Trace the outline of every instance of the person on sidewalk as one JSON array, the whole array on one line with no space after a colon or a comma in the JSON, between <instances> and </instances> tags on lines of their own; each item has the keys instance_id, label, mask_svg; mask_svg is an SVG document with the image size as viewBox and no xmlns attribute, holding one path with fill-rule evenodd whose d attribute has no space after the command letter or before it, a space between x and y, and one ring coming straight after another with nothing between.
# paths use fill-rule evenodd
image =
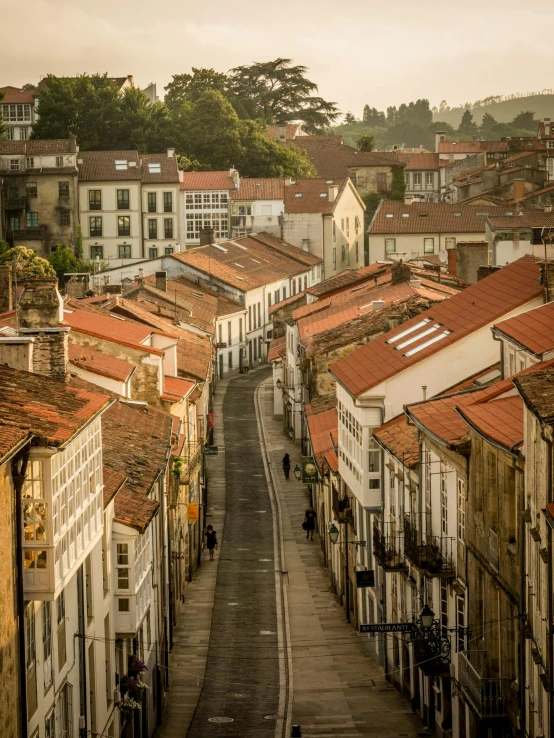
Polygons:
<instances>
[{"instance_id":1,"label":"person on sidewalk","mask_svg":"<svg viewBox=\"0 0 554 738\"><path fill-rule=\"evenodd\" d=\"M285 453L284 458L283 456L282 464L285 477L286 480L290 479L289 478L291 464L290 457L288 453Z\"/></svg>"},{"instance_id":2,"label":"person on sidewalk","mask_svg":"<svg viewBox=\"0 0 554 738\"><path fill-rule=\"evenodd\" d=\"M218 545L217 538L217 534L212 525L208 525L205 535L207 540L207 547L209 551L209 559L214 561L214 551Z\"/></svg>"},{"instance_id":3,"label":"person on sidewalk","mask_svg":"<svg viewBox=\"0 0 554 738\"><path fill-rule=\"evenodd\" d=\"M248 374L249 370L249 362L247 356L244 356L242 360L241 372L245 374Z\"/></svg>"},{"instance_id":4,"label":"person on sidewalk","mask_svg":"<svg viewBox=\"0 0 554 738\"><path fill-rule=\"evenodd\" d=\"M313 541L313 536L315 528L316 512L311 505L305 512L306 538Z\"/></svg>"}]
</instances>

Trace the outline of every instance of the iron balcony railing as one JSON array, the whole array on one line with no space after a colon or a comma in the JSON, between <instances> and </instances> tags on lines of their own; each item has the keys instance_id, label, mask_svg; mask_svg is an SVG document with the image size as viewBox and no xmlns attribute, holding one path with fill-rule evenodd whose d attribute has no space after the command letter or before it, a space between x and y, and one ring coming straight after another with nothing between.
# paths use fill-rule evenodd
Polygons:
<instances>
[{"instance_id":1,"label":"iron balcony railing","mask_svg":"<svg viewBox=\"0 0 554 738\"><path fill-rule=\"evenodd\" d=\"M382 530L375 521L373 531L373 552L375 557L379 562L385 571L401 571L407 569L403 554L403 534L393 531L390 523L385 523Z\"/></svg>"},{"instance_id":2,"label":"iron balcony railing","mask_svg":"<svg viewBox=\"0 0 554 738\"><path fill-rule=\"evenodd\" d=\"M472 651L458 653L458 677L461 689L477 714L482 719L503 718L507 717L506 708L507 678L483 678L470 661Z\"/></svg>"},{"instance_id":3,"label":"iron balcony railing","mask_svg":"<svg viewBox=\"0 0 554 738\"><path fill-rule=\"evenodd\" d=\"M186 443L182 456L183 460L183 469L180 476L181 482L183 484L189 484L191 479L198 470L200 469L202 460L202 445L199 441L198 443Z\"/></svg>"},{"instance_id":4,"label":"iron balcony railing","mask_svg":"<svg viewBox=\"0 0 554 738\"><path fill-rule=\"evenodd\" d=\"M427 532L430 528L430 514L414 514L405 516L404 523L404 555L414 566L423 571L429 576L446 577L454 576L456 572L454 555L455 547L455 539L451 537L429 535Z\"/></svg>"},{"instance_id":5,"label":"iron balcony railing","mask_svg":"<svg viewBox=\"0 0 554 738\"><path fill-rule=\"evenodd\" d=\"M25 208L26 204L26 197L7 197L2 199L2 203L5 210L20 210Z\"/></svg>"},{"instance_id":6,"label":"iron balcony railing","mask_svg":"<svg viewBox=\"0 0 554 738\"><path fill-rule=\"evenodd\" d=\"M42 240L44 235L44 230L41 226L37 228L32 228L16 229L11 231L10 234L14 240Z\"/></svg>"}]
</instances>

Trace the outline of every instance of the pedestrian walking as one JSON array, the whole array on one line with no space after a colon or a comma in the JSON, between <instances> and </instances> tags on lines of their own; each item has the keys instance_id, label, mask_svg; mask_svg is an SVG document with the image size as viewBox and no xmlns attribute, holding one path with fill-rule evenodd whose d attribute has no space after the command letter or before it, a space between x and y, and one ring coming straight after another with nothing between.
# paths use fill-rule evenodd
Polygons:
<instances>
[{"instance_id":1,"label":"pedestrian walking","mask_svg":"<svg viewBox=\"0 0 554 738\"><path fill-rule=\"evenodd\" d=\"M243 356L241 368L242 373L248 374L249 370L249 362L247 356Z\"/></svg>"},{"instance_id":2,"label":"pedestrian walking","mask_svg":"<svg viewBox=\"0 0 554 738\"><path fill-rule=\"evenodd\" d=\"M212 525L208 525L205 535L207 540L207 547L209 551L209 559L214 561L214 550L218 548L217 534Z\"/></svg>"},{"instance_id":3,"label":"pedestrian walking","mask_svg":"<svg viewBox=\"0 0 554 738\"><path fill-rule=\"evenodd\" d=\"M285 453L284 458L283 456L282 464L285 477L286 480L290 479L289 478L291 464L290 457L288 453Z\"/></svg>"},{"instance_id":4,"label":"pedestrian walking","mask_svg":"<svg viewBox=\"0 0 554 738\"><path fill-rule=\"evenodd\" d=\"M303 527L306 531L306 538L313 541L313 536L315 528L316 513L312 506L305 511L305 518Z\"/></svg>"}]
</instances>

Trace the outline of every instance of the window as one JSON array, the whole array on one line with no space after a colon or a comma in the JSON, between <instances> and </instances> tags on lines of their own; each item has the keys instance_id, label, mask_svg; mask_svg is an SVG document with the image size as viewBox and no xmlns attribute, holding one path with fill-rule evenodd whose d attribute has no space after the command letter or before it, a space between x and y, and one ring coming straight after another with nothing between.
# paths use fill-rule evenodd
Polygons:
<instances>
[{"instance_id":1,"label":"window","mask_svg":"<svg viewBox=\"0 0 554 738\"><path fill-rule=\"evenodd\" d=\"M28 130L30 130L26 127L22 127L21 129L20 127L20 140L27 140L28 138Z\"/></svg>"},{"instance_id":2,"label":"window","mask_svg":"<svg viewBox=\"0 0 554 738\"><path fill-rule=\"evenodd\" d=\"M174 253L174 248L172 247L165 247L164 251L165 255L169 255Z\"/></svg>"},{"instance_id":3,"label":"window","mask_svg":"<svg viewBox=\"0 0 554 738\"><path fill-rule=\"evenodd\" d=\"M228 369L230 370L233 368L232 353L233 352L229 352L228 355Z\"/></svg>"},{"instance_id":4,"label":"window","mask_svg":"<svg viewBox=\"0 0 554 738\"><path fill-rule=\"evenodd\" d=\"M36 198L37 196L37 183L35 182L27 182L26 185L26 196L29 198Z\"/></svg>"},{"instance_id":5,"label":"window","mask_svg":"<svg viewBox=\"0 0 554 738\"><path fill-rule=\"evenodd\" d=\"M149 173L152 174L157 173L161 173L161 163L149 163L148 165Z\"/></svg>"},{"instance_id":6,"label":"window","mask_svg":"<svg viewBox=\"0 0 554 738\"><path fill-rule=\"evenodd\" d=\"M395 473L392 469L389 474L389 488L390 510L391 516L396 517L396 496Z\"/></svg>"},{"instance_id":7,"label":"window","mask_svg":"<svg viewBox=\"0 0 554 738\"><path fill-rule=\"evenodd\" d=\"M465 482L461 479L457 477L458 510L458 523L457 527L458 531L458 537L461 542L465 541L466 511L466 501Z\"/></svg>"},{"instance_id":8,"label":"window","mask_svg":"<svg viewBox=\"0 0 554 738\"><path fill-rule=\"evenodd\" d=\"M441 529L442 535L448 535L448 505L447 482L446 468L441 462L440 471L440 484L441 506Z\"/></svg>"},{"instance_id":9,"label":"window","mask_svg":"<svg viewBox=\"0 0 554 738\"><path fill-rule=\"evenodd\" d=\"M422 179L422 174L420 173L414 172L413 175L413 189L416 190L421 189Z\"/></svg>"},{"instance_id":10,"label":"window","mask_svg":"<svg viewBox=\"0 0 554 738\"><path fill-rule=\"evenodd\" d=\"M229 346L232 344L232 325L231 321L227 321L227 342Z\"/></svg>"},{"instance_id":11,"label":"window","mask_svg":"<svg viewBox=\"0 0 554 738\"><path fill-rule=\"evenodd\" d=\"M456 237L448 237L446 238L445 239L445 245L447 250L455 249L456 247Z\"/></svg>"},{"instance_id":12,"label":"window","mask_svg":"<svg viewBox=\"0 0 554 738\"><path fill-rule=\"evenodd\" d=\"M378 173L377 188L380 192L386 191L387 187L387 174L385 173Z\"/></svg>"},{"instance_id":13,"label":"window","mask_svg":"<svg viewBox=\"0 0 554 738\"><path fill-rule=\"evenodd\" d=\"M243 339L243 319L241 318L239 318L239 342L242 343Z\"/></svg>"},{"instance_id":14,"label":"window","mask_svg":"<svg viewBox=\"0 0 554 738\"><path fill-rule=\"evenodd\" d=\"M64 163L63 156L56 156L56 167L63 167L64 165Z\"/></svg>"},{"instance_id":15,"label":"window","mask_svg":"<svg viewBox=\"0 0 554 738\"><path fill-rule=\"evenodd\" d=\"M148 212L153 213L157 211L157 192L148 192L147 195L147 206Z\"/></svg>"},{"instance_id":16,"label":"window","mask_svg":"<svg viewBox=\"0 0 554 738\"><path fill-rule=\"evenodd\" d=\"M434 238L424 238L424 254L433 254L434 252Z\"/></svg>"},{"instance_id":17,"label":"window","mask_svg":"<svg viewBox=\"0 0 554 738\"><path fill-rule=\"evenodd\" d=\"M546 143L547 148L554 148L554 140L548 140Z\"/></svg>"},{"instance_id":18,"label":"window","mask_svg":"<svg viewBox=\"0 0 554 738\"><path fill-rule=\"evenodd\" d=\"M19 159L10 159L10 170L14 171L15 170L19 170L20 168L20 163Z\"/></svg>"},{"instance_id":19,"label":"window","mask_svg":"<svg viewBox=\"0 0 554 738\"><path fill-rule=\"evenodd\" d=\"M357 236L359 233L360 225L360 221L358 217L359 216L355 216L355 232Z\"/></svg>"},{"instance_id":20,"label":"window","mask_svg":"<svg viewBox=\"0 0 554 738\"><path fill-rule=\"evenodd\" d=\"M465 606L465 600L463 596L458 596L456 599L456 626L458 630L457 637L457 651L461 652L465 650L465 638L462 634L462 629L466 627Z\"/></svg>"},{"instance_id":21,"label":"window","mask_svg":"<svg viewBox=\"0 0 554 738\"><path fill-rule=\"evenodd\" d=\"M252 310L250 305L248 308L248 331L251 331L252 329Z\"/></svg>"},{"instance_id":22,"label":"window","mask_svg":"<svg viewBox=\"0 0 554 738\"><path fill-rule=\"evenodd\" d=\"M334 220L333 219L332 227L332 231L333 241L336 241L336 224Z\"/></svg>"},{"instance_id":23,"label":"window","mask_svg":"<svg viewBox=\"0 0 554 738\"><path fill-rule=\"evenodd\" d=\"M57 599L57 625L60 626L65 620L65 593L63 589Z\"/></svg>"},{"instance_id":24,"label":"window","mask_svg":"<svg viewBox=\"0 0 554 738\"><path fill-rule=\"evenodd\" d=\"M16 186L10 186L8 189L8 198L13 199L19 198L19 188Z\"/></svg>"},{"instance_id":25,"label":"window","mask_svg":"<svg viewBox=\"0 0 554 738\"><path fill-rule=\"evenodd\" d=\"M118 248L118 254L120 259L130 259L131 257L131 245L119 245Z\"/></svg>"},{"instance_id":26,"label":"window","mask_svg":"<svg viewBox=\"0 0 554 738\"><path fill-rule=\"evenodd\" d=\"M425 471L426 475L425 492L425 500L426 512L430 514L431 508L432 480L431 461L431 457L429 452L425 452Z\"/></svg>"},{"instance_id":27,"label":"window","mask_svg":"<svg viewBox=\"0 0 554 738\"><path fill-rule=\"evenodd\" d=\"M128 598L118 598L118 611L121 612L129 612L130 610L130 602Z\"/></svg>"},{"instance_id":28,"label":"window","mask_svg":"<svg viewBox=\"0 0 554 738\"><path fill-rule=\"evenodd\" d=\"M116 543L117 563L118 589L129 589L129 552L127 543Z\"/></svg>"},{"instance_id":29,"label":"window","mask_svg":"<svg viewBox=\"0 0 554 738\"><path fill-rule=\"evenodd\" d=\"M25 609L25 637L26 659L26 667L28 671L34 664L36 659L36 646L35 623L34 602L29 602Z\"/></svg>"},{"instance_id":30,"label":"window","mask_svg":"<svg viewBox=\"0 0 554 738\"><path fill-rule=\"evenodd\" d=\"M158 248L156 247L150 247L149 250L149 258L157 258L158 254Z\"/></svg>"},{"instance_id":31,"label":"window","mask_svg":"<svg viewBox=\"0 0 554 738\"><path fill-rule=\"evenodd\" d=\"M410 174L407 170L405 173L406 185L406 189L410 189Z\"/></svg>"},{"instance_id":32,"label":"window","mask_svg":"<svg viewBox=\"0 0 554 738\"><path fill-rule=\"evenodd\" d=\"M89 217L89 233L90 237L95 237L102 236L102 217L97 216Z\"/></svg>"},{"instance_id":33,"label":"window","mask_svg":"<svg viewBox=\"0 0 554 738\"><path fill-rule=\"evenodd\" d=\"M56 738L73 738L73 715L72 692L72 685L66 682L60 693L57 705L57 723L59 727L59 734Z\"/></svg>"},{"instance_id":34,"label":"window","mask_svg":"<svg viewBox=\"0 0 554 738\"><path fill-rule=\"evenodd\" d=\"M346 220L346 235L348 238L349 234L349 217L347 217Z\"/></svg>"},{"instance_id":35,"label":"window","mask_svg":"<svg viewBox=\"0 0 554 738\"><path fill-rule=\"evenodd\" d=\"M46 690L49 687L52 681L52 634L51 611L51 604L48 600L41 603L43 652L44 662L44 686Z\"/></svg>"},{"instance_id":36,"label":"window","mask_svg":"<svg viewBox=\"0 0 554 738\"><path fill-rule=\"evenodd\" d=\"M91 259L103 259L103 246L101 245L92 245L90 248L90 253Z\"/></svg>"},{"instance_id":37,"label":"window","mask_svg":"<svg viewBox=\"0 0 554 738\"><path fill-rule=\"evenodd\" d=\"M337 260L336 253L336 247L333 247L333 268L336 269Z\"/></svg>"},{"instance_id":38,"label":"window","mask_svg":"<svg viewBox=\"0 0 554 738\"><path fill-rule=\"evenodd\" d=\"M130 208L130 204L129 189L117 189L117 209L121 210L122 209L128 210Z\"/></svg>"},{"instance_id":39,"label":"window","mask_svg":"<svg viewBox=\"0 0 554 738\"><path fill-rule=\"evenodd\" d=\"M376 441L373 437L370 437L369 442L369 464L368 471L371 473L380 473L380 467L381 453L380 448Z\"/></svg>"},{"instance_id":40,"label":"window","mask_svg":"<svg viewBox=\"0 0 554 738\"><path fill-rule=\"evenodd\" d=\"M148 229L149 239L157 239L157 220L155 219L149 219L148 222Z\"/></svg>"},{"instance_id":41,"label":"window","mask_svg":"<svg viewBox=\"0 0 554 738\"><path fill-rule=\"evenodd\" d=\"M268 293L268 310L271 307L272 303L272 298L271 293Z\"/></svg>"},{"instance_id":42,"label":"window","mask_svg":"<svg viewBox=\"0 0 554 738\"><path fill-rule=\"evenodd\" d=\"M261 327L262 323L261 316L261 303L258 303L257 307L258 309L258 327ZM283 287L283 291L284 297L283 299L285 299L286 293L286 289L287 288Z\"/></svg>"},{"instance_id":43,"label":"window","mask_svg":"<svg viewBox=\"0 0 554 738\"><path fill-rule=\"evenodd\" d=\"M118 222L118 236L123 237L130 236L130 216L118 216L117 220Z\"/></svg>"},{"instance_id":44,"label":"window","mask_svg":"<svg viewBox=\"0 0 554 738\"><path fill-rule=\"evenodd\" d=\"M34 167L34 157L27 157L26 160L26 168L29 169L33 169Z\"/></svg>"},{"instance_id":45,"label":"window","mask_svg":"<svg viewBox=\"0 0 554 738\"><path fill-rule=\"evenodd\" d=\"M38 228L39 223L38 218L38 212L26 212L26 228Z\"/></svg>"},{"instance_id":46,"label":"window","mask_svg":"<svg viewBox=\"0 0 554 738\"><path fill-rule=\"evenodd\" d=\"M69 210L60 210L59 213L59 223L61 227L66 227L70 226L71 222L71 214Z\"/></svg>"},{"instance_id":47,"label":"window","mask_svg":"<svg viewBox=\"0 0 554 738\"><path fill-rule=\"evenodd\" d=\"M164 237L167 239L172 239L173 237L173 219L171 218L168 218L164 219Z\"/></svg>"},{"instance_id":48,"label":"window","mask_svg":"<svg viewBox=\"0 0 554 738\"><path fill-rule=\"evenodd\" d=\"M274 304L277 304L279 301L280 303L280 291L278 288L274 293Z\"/></svg>"},{"instance_id":49,"label":"window","mask_svg":"<svg viewBox=\"0 0 554 738\"><path fill-rule=\"evenodd\" d=\"M13 216L9 218L9 230L13 232L20 229L20 218L16 216Z\"/></svg>"},{"instance_id":50,"label":"window","mask_svg":"<svg viewBox=\"0 0 554 738\"><path fill-rule=\"evenodd\" d=\"M115 167L116 171L123 171L128 169L128 162L125 160L115 160Z\"/></svg>"},{"instance_id":51,"label":"window","mask_svg":"<svg viewBox=\"0 0 554 738\"><path fill-rule=\"evenodd\" d=\"M427 172L425 175L425 185L427 190L433 189L434 185L434 174L431 172Z\"/></svg>"},{"instance_id":52,"label":"window","mask_svg":"<svg viewBox=\"0 0 554 738\"><path fill-rule=\"evenodd\" d=\"M386 238L385 241L385 254L395 253L396 251L396 239L394 238Z\"/></svg>"},{"instance_id":53,"label":"window","mask_svg":"<svg viewBox=\"0 0 554 738\"><path fill-rule=\"evenodd\" d=\"M89 190L88 194L89 196L89 210L101 210L102 208L101 190Z\"/></svg>"},{"instance_id":54,"label":"window","mask_svg":"<svg viewBox=\"0 0 554 738\"><path fill-rule=\"evenodd\" d=\"M169 213L173 211L172 192L164 192L163 194L164 208L164 212ZM212 202L213 200L213 196L212 196Z\"/></svg>"},{"instance_id":55,"label":"window","mask_svg":"<svg viewBox=\"0 0 554 738\"><path fill-rule=\"evenodd\" d=\"M45 720L45 738L55 738L55 714L53 709Z\"/></svg>"},{"instance_id":56,"label":"window","mask_svg":"<svg viewBox=\"0 0 554 738\"><path fill-rule=\"evenodd\" d=\"M70 195L69 186L69 181L59 181L58 184L59 198L66 199L68 199Z\"/></svg>"}]
</instances>

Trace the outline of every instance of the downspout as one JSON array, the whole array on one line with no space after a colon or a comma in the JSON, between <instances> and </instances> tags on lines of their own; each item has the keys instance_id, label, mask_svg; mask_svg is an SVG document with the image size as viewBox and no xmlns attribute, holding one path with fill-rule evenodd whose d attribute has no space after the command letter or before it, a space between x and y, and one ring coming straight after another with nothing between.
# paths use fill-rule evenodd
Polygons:
<instances>
[{"instance_id":1,"label":"downspout","mask_svg":"<svg viewBox=\"0 0 554 738\"><path fill-rule=\"evenodd\" d=\"M86 662L86 640L85 619L84 614L85 608L84 577L83 570L84 564L82 564L77 571L78 616L78 628L77 637L79 641L80 658L79 661L80 683L80 696L81 708L79 714L79 719L83 718L83 728L79 728L80 738L83 734L88 736L87 705L87 685Z\"/></svg>"},{"instance_id":2,"label":"downspout","mask_svg":"<svg viewBox=\"0 0 554 738\"><path fill-rule=\"evenodd\" d=\"M525 486L524 483L521 498L521 506L519 518L519 538L521 542L520 551L520 592L519 621L519 637L520 641L519 658L519 671L520 675L519 686L520 716L520 729L523 736L527 735L526 728L526 681L525 677L526 671L525 625L526 619L526 590L525 592L526 579L523 575L525 564L525 522L524 518L525 504ZM515 466L515 457L514 460L514 468L516 472L522 473L522 471Z\"/></svg>"},{"instance_id":3,"label":"downspout","mask_svg":"<svg viewBox=\"0 0 554 738\"><path fill-rule=\"evenodd\" d=\"M25 678L20 671L26 672L25 625L24 617L25 607L22 564L22 550L23 536L22 531L23 523L21 493L26 474L29 456L29 445L12 460L12 477L15 491L16 521L16 565L17 587L18 630L20 689L20 738L27 738L28 733L27 714L27 695ZM21 462L21 467L18 471L18 463Z\"/></svg>"},{"instance_id":4,"label":"downspout","mask_svg":"<svg viewBox=\"0 0 554 738\"><path fill-rule=\"evenodd\" d=\"M548 626L547 633L548 655L549 695L549 726L548 735L551 735L554 728L554 684L553 680L554 660L553 614L553 606L552 599L554 594L552 583L553 571L552 552L553 544L552 527L547 524L547 532L548 536L547 543L548 560L547 569L547 600L548 604L547 613ZM553 441L547 437L544 425L541 429L541 437L547 445L548 450L547 463L547 504L553 501L553 487L552 480L553 466L552 462L553 448Z\"/></svg>"}]
</instances>

